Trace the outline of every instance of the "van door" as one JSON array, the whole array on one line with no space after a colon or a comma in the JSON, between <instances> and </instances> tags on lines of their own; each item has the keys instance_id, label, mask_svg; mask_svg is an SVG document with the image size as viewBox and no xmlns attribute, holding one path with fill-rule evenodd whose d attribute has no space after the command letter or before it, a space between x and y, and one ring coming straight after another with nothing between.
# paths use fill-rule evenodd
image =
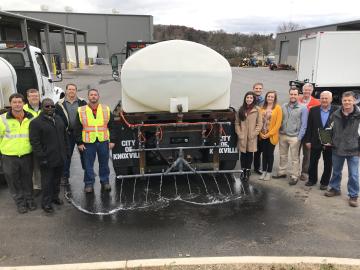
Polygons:
<instances>
[{"instance_id":1,"label":"van door","mask_svg":"<svg viewBox=\"0 0 360 270\"><path fill-rule=\"evenodd\" d=\"M49 98L53 99L54 97L53 89L53 85L50 74L50 70L49 69L46 61L43 54L39 52L35 52L35 56L36 62L35 60L34 64L39 80L39 90L41 97L41 99L45 98Z\"/></svg>"}]
</instances>

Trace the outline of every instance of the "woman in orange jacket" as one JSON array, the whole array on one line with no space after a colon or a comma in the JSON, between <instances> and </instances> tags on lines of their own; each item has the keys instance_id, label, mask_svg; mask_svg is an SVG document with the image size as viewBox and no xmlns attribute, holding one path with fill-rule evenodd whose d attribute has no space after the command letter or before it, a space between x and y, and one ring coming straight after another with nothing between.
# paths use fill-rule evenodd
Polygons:
<instances>
[{"instance_id":1,"label":"woman in orange jacket","mask_svg":"<svg viewBox=\"0 0 360 270\"><path fill-rule=\"evenodd\" d=\"M271 179L272 170L274 161L274 151L275 147L279 140L279 130L281 126L282 120L282 111L281 106L277 104L277 95L276 91L268 91L265 96L265 100L264 104L260 109L260 113L262 117L262 126L261 130L259 134L261 146L263 150L262 161L263 172L259 179L260 180L265 180L267 181Z\"/></svg>"}]
</instances>

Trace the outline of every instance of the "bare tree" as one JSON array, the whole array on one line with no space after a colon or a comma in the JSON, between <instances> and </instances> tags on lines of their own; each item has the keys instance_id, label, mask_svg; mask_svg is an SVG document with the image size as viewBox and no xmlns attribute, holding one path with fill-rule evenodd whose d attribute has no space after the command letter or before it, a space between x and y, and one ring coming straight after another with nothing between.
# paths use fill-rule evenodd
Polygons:
<instances>
[{"instance_id":1,"label":"bare tree","mask_svg":"<svg viewBox=\"0 0 360 270\"><path fill-rule=\"evenodd\" d=\"M302 28L303 28L303 26L297 23L289 21L290 22L282 22L277 28L277 33L287 32L292 31L298 30Z\"/></svg>"}]
</instances>

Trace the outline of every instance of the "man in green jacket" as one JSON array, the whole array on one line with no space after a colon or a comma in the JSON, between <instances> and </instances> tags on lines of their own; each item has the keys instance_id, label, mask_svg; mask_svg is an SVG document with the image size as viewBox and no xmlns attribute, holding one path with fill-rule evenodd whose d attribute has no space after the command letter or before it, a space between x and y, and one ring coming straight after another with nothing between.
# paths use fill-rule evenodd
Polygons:
<instances>
[{"instance_id":1,"label":"man in green jacket","mask_svg":"<svg viewBox=\"0 0 360 270\"><path fill-rule=\"evenodd\" d=\"M32 175L33 171L32 154L32 149L29 138L29 125L33 115L23 110L24 98L21 94L15 93L10 96L9 100L11 108L9 112L5 113L0 116L0 150L2 157L4 175L9 187L10 192L17 206L18 212L22 214L36 209L36 205L33 198L33 190Z\"/></svg>"}]
</instances>

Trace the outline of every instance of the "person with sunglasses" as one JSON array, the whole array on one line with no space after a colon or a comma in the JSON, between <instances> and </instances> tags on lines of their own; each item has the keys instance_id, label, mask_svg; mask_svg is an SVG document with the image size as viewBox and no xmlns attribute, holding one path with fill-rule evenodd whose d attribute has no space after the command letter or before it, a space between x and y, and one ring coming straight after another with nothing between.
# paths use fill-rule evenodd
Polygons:
<instances>
[{"instance_id":1,"label":"person with sunglasses","mask_svg":"<svg viewBox=\"0 0 360 270\"><path fill-rule=\"evenodd\" d=\"M67 136L65 126L61 118L55 114L55 106L53 101L46 97L42 102L42 111L39 116L30 123L30 142L35 156L39 161L41 175L42 197L42 208L45 212L50 213L54 212L53 204L62 205L63 201L59 198L60 188L60 179L62 175L65 161L69 152Z\"/></svg>"}]
</instances>

